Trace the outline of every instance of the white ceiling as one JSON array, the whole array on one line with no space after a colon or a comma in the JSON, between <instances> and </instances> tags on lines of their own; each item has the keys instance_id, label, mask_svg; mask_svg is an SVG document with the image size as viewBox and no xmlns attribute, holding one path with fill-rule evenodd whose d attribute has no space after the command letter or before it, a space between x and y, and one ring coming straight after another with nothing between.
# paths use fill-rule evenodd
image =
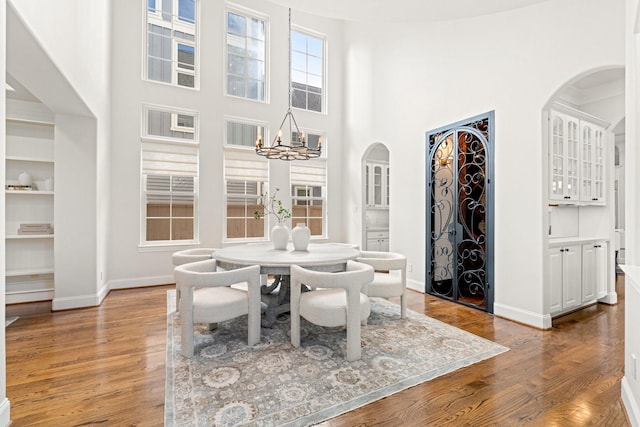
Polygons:
<instances>
[{"instance_id":1,"label":"white ceiling","mask_svg":"<svg viewBox=\"0 0 640 427\"><path fill-rule=\"evenodd\" d=\"M478 16L493 13L510 10L550 0L397 0L393 1L383 0L270 0L274 3L293 8L291 12L300 11L315 15L344 20L375 23L408 22L423 22L447 20Z\"/></svg>"}]
</instances>

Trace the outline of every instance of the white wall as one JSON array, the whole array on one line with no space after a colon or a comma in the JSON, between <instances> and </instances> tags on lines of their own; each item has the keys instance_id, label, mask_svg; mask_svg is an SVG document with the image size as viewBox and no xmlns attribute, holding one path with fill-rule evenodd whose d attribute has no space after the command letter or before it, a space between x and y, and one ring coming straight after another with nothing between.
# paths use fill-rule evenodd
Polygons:
<instances>
[{"instance_id":1,"label":"white wall","mask_svg":"<svg viewBox=\"0 0 640 427\"><path fill-rule=\"evenodd\" d=\"M640 246L640 227L638 227L638 212L640 212L640 199L637 195L640 187L640 175L637 167L640 163L640 151L638 147L638 123L640 123L640 77L639 73L640 69L640 0L626 0L625 26L626 36L626 94L625 151L625 192L626 211L625 234L625 261L630 267L625 269L627 276L625 280L625 375L622 380L622 394L623 402L632 426L640 426L640 385L637 359L640 358L640 336L632 325L640 323ZM632 359L633 354L637 360Z\"/></svg>"},{"instance_id":2,"label":"white wall","mask_svg":"<svg viewBox=\"0 0 640 427\"><path fill-rule=\"evenodd\" d=\"M383 141L390 150L390 166L394 172L390 190L393 197L390 215L391 250L406 253L414 268L408 279L424 283L425 241L414 236L424 234L425 131L495 109L495 313L543 327L543 234L543 215L548 214L544 203L541 114L544 105L564 83L587 70L623 65L623 1L595 0L586 3L578 0L563 0L542 3L522 9L477 18L428 24L388 24L383 28L354 23L349 26L345 39L349 41L346 60L345 140L352 142L345 157L346 164L356 164L365 148L374 141ZM361 204L360 197L345 201L345 212L354 212ZM346 170L345 182L359 182L359 175ZM362 228L355 224L348 228L353 234ZM359 237L351 234L349 240Z\"/></svg>"},{"instance_id":3,"label":"white wall","mask_svg":"<svg viewBox=\"0 0 640 427\"><path fill-rule=\"evenodd\" d=\"M6 351L5 328L1 328L0 335L0 426L7 426L10 422L10 403L6 395ZM0 319L5 318L5 256L0 256ZM6 64L6 31L0 31L0 75L5 76ZM5 120L0 120L0 158L4 160L6 145L6 124ZM0 0L0 28L6 28L6 0ZM0 117L4 118L6 115L6 93L4 89L0 92ZM0 197L0 224L4 224L5 220L5 197ZM5 231L4 227L0 227L0 243L1 253L5 255ZM0 180L3 189L5 185L5 163L3 160L0 164Z\"/></svg>"},{"instance_id":4,"label":"white wall","mask_svg":"<svg viewBox=\"0 0 640 427\"><path fill-rule=\"evenodd\" d=\"M64 122L63 134L77 139L64 141L77 149L56 151L56 220L82 223L85 238L74 240L73 245L56 251L56 267L61 266L60 275L56 272L56 295L53 306L57 309L85 306L88 294L94 302L104 293L106 279L102 273L106 271L107 238L109 234L108 221L110 174L110 62L111 2L88 2L80 0L62 0L54 2L42 2L31 0L14 0L9 2L8 26L7 70ZM89 274L84 274L74 280L67 280L63 270L71 267L61 263L70 247L75 255L74 262L92 270ZM56 228L56 247L60 249L62 242L71 243L71 238L77 236L77 231L67 228L71 234L61 234L65 228ZM77 191L67 199L62 192L70 189L57 185L63 182L82 183L83 193ZM93 124L86 124L87 117Z\"/></svg>"},{"instance_id":5,"label":"white wall","mask_svg":"<svg viewBox=\"0 0 640 427\"><path fill-rule=\"evenodd\" d=\"M113 83L113 117L112 154L113 162L111 222L112 234L109 255L109 278L111 288L172 282L171 252L181 248L175 246L156 249L140 249L140 144L142 105L146 103L195 110L200 113L200 246L219 247L223 244L223 150L223 120L226 115L269 122L272 134L277 131L288 106L288 10L261 0L245 0L233 2L268 16L270 33L269 65L267 71L270 77L270 103L260 103L223 96L224 78L225 2L201 1L200 68L201 74L199 91L142 80L144 21L144 1L114 1L114 21L118 23L118 30L114 32ZM341 179L342 123L342 87L341 80L342 22L308 16L293 10L292 24L326 34L328 49L328 115L295 110L294 114L301 128L328 132L323 146L329 154L329 195L328 229L330 240L342 240L343 185ZM289 163L272 160L271 164L271 188L279 187L282 193L288 193Z\"/></svg>"}]
</instances>

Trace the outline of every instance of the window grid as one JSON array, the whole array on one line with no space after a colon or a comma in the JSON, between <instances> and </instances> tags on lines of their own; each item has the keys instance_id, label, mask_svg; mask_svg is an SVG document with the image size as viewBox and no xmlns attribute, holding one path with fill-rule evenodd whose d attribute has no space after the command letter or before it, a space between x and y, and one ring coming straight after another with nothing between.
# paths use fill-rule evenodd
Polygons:
<instances>
[{"instance_id":1,"label":"window grid","mask_svg":"<svg viewBox=\"0 0 640 427\"><path fill-rule=\"evenodd\" d=\"M324 74L324 39L298 30L292 30L291 35L291 72L292 106L297 108L319 112L323 112Z\"/></svg>"},{"instance_id":2,"label":"window grid","mask_svg":"<svg viewBox=\"0 0 640 427\"><path fill-rule=\"evenodd\" d=\"M312 236L320 237L324 235L323 219L324 215L324 208L325 204L321 186L299 185L292 185L292 227L299 223L305 223L310 230Z\"/></svg>"},{"instance_id":3,"label":"window grid","mask_svg":"<svg viewBox=\"0 0 640 427\"><path fill-rule=\"evenodd\" d=\"M235 10L227 10L226 29L226 94L258 101L265 101L266 51L266 19Z\"/></svg>"},{"instance_id":4,"label":"window grid","mask_svg":"<svg viewBox=\"0 0 640 427\"><path fill-rule=\"evenodd\" d=\"M196 59L197 53L196 37L197 33L196 12L199 0L147 0L146 71L145 75L146 79L184 87L196 88L198 83L197 63ZM168 10L163 9L163 3L170 6Z\"/></svg>"},{"instance_id":5,"label":"window grid","mask_svg":"<svg viewBox=\"0 0 640 427\"><path fill-rule=\"evenodd\" d=\"M178 241L195 242L195 209L196 195L195 188L197 184L197 178L192 176L164 175L145 174L143 177L146 221L145 228L146 242L166 243Z\"/></svg>"},{"instance_id":6,"label":"window grid","mask_svg":"<svg viewBox=\"0 0 640 427\"><path fill-rule=\"evenodd\" d=\"M262 207L258 204L260 196L266 189L268 180L269 164L267 160L255 154L254 148L256 139L260 136L264 136L266 128L264 124L238 119L228 118L225 125L224 169L225 177L225 214L224 223L226 241L261 240L267 236L268 221L261 216L258 220L254 217L256 211L262 214Z\"/></svg>"},{"instance_id":7,"label":"window grid","mask_svg":"<svg viewBox=\"0 0 640 427\"><path fill-rule=\"evenodd\" d=\"M198 243L198 157L199 153L198 136L198 116L196 112L153 106L144 106L141 146L141 227L140 240L142 246L158 246L179 243Z\"/></svg>"},{"instance_id":8,"label":"window grid","mask_svg":"<svg viewBox=\"0 0 640 427\"><path fill-rule=\"evenodd\" d=\"M293 162L290 167L291 196L292 206L292 218L291 223L294 228L297 223L305 223L310 230L312 237L327 237L327 224L326 220L327 204L327 166L326 159L319 158L302 162ZM316 138L320 135L314 134L309 134L311 140Z\"/></svg>"}]
</instances>

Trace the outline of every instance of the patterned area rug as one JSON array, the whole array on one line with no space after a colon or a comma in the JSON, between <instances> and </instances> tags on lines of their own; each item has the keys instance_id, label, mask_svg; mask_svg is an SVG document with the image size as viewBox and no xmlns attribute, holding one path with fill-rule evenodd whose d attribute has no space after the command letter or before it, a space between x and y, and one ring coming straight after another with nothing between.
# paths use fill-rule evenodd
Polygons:
<instances>
[{"instance_id":1,"label":"patterned area rug","mask_svg":"<svg viewBox=\"0 0 640 427\"><path fill-rule=\"evenodd\" d=\"M408 311L408 319L400 319L399 306L382 299L373 299L370 321L362 330L362 360L348 363L344 358L346 347L346 330L339 328L322 328L311 324L302 319L301 348L295 349L290 345L289 334L290 322L287 315L281 315L272 329L263 328L261 342L254 347L247 347L246 317L222 323L213 332L197 325L195 355L192 359L182 357L180 339L180 316L175 311L175 295L173 290L167 293L168 310L165 412L165 426L302 426L318 423L420 383L507 351L505 347L412 311Z\"/></svg>"}]
</instances>

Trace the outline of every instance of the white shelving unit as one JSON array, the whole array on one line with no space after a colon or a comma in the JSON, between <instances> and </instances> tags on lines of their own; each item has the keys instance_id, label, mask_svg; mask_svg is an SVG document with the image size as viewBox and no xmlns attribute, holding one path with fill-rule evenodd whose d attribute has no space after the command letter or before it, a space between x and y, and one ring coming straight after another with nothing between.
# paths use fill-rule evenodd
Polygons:
<instances>
[{"instance_id":1,"label":"white shelving unit","mask_svg":"<svg viewBox=\"0 0 640 427\"><path fill-rule=\"evenodd\" d=\"M28 190L5 189L6 299L6 304L50 300L54 297L54 234L17 234L21 224L49 224L54 227L54 204L55 192L49 188L45 189L45 180L54 177L54 130L53 115L49 121L40 104L33 104L37 107L31 115L28 110L20 109L20 113L12 115L10 105L7 106L6 129L5 185L19 185L18 176L23 172L28 172L32 178L32 189Z\"/></svg>"}]
</instances>

